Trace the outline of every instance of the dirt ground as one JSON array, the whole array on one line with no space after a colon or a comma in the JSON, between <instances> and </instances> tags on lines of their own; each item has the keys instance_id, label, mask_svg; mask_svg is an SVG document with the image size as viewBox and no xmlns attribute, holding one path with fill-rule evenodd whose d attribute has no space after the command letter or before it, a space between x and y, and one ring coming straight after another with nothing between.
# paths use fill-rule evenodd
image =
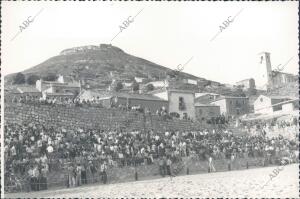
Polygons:
<instances>
[{"instance_id":1,"label":"dirt ground","mask_svg":"<svg viewBox=\"0 0 300 199\"><path fill-rule=\"evenodd\" d=\"M115 184L101 185L91 185L67 189L40 191L41 192L22 193L6 194L5 197L20 197L24 198L43 197L68 198L75 197L85 198L95 197L129 197L184 197L248 197L254 198L258 197L277 198L299 198L299 181L298 177L299 169L299 164L281 166L279 172L273 172L277 167L258 168L254 169L226 172L222 172L202 174L182 176L172 178L168 177L152 180L131 182Z\"/></svg>"}]
</instances>

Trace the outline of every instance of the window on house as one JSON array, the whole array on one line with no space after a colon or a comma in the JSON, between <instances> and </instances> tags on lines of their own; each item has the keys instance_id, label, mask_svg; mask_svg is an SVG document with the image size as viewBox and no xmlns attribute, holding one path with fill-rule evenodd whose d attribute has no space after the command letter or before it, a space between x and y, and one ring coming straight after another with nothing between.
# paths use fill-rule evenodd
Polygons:
<instances>
[{"instance_id":1,"label":"window on house","mask_svg":"<svg viewBox=\"0 0 300 199\"><path fill-rule=\"evenodd\" d=\"M263 98L260 98L260 101L263 102Z\"/></svg>"},{"instance_id":2,"label":"window on house","mask_svg":"<svg viewBox=\"0 0 300 199\"><path fill-rule=\"evenodd\" d=\"M230 103L232 106L232 101L230 99Z\"/></svg>"},{"instance_id":3,"label":"window on house","mask_svg":"<svg viewBox=\"0 0 300 199\"><path fill-rule=\"evenodd\" d=\"M262 64L263 60L263 58L265 57L261 56L260 64Z\"/></svg>"},{"instance_id":4,"label":"window on house","mask_svg":"<svg viewBox=\"0 0 300 199\"><path fill-rule=\"evenodd\" d=\"M186 110L186 104L185 106L184 98L183 97L179 97L179 110Z\"/></svg>"},{"instance_id":5,"label":"window on house","mask_svg":"<svg viewBox=\"0 0 300 199\"><path fill-rule=\"evenodd\" d=\"M188 114L187 113L183 113L183 119L187 119L188 118Z\"/></svg>"}]
</instances>

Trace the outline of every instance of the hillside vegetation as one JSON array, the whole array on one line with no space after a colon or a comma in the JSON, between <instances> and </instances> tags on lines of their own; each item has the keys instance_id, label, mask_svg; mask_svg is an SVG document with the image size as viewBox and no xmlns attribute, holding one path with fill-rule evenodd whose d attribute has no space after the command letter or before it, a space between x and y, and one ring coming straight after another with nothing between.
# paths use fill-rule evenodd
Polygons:
<instances>
[{"instance_id":1,"label":"hillside vegetation","mask_svg":"<svg viewBox=\"0 0 300 199\"><path fill-rule=\"evenodd\" d=\"M34 74L40 76L45 76L50 73L59 74L77 79L81 79L96 80L105 82L111 79L110 73L112 72L117 75L121 76L122 79L131 79L136 76L140 77L144 77L155 80L165 78L167 74L172 73L171 69L165 67L135 56L126 53L120 49L110 45L102 44L99 46L87 46L79 47L63 50L59 55L52 57L44 62L22 72L26 76ZM204 79L185 73L180 72L178 74L180 78ZM12 77L16 74L12 74L5 77L7 82L11 83Z\"/></svg>"}]
</instances>

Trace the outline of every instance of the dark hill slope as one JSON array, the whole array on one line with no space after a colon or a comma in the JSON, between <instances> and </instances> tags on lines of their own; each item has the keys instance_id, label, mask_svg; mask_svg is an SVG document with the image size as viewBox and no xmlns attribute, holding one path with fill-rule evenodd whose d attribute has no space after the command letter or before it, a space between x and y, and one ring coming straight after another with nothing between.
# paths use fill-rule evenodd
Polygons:
<instances>
[{"instance_id":1,"label":"dark hill slope","mask_svg":"<svg viewBox=\"0 0 300 199\"><path fill-rule=\"evenodd\" d=\"M86 46L73 48L64 50L57 56L55 56L38 65L26 70L22 72L27 76L30 74L35 74L40 76L44 76L50 73L59 74L66 76L94 79L97 78L103 80L110 78L109 74L112 72L115 74L120 75L124 78L132 78L135 76L149 77L154 79L167 77L165 75L173 71L172 70L141 58L130 55L118 48L110 45L102 44L99 46ZM199 79L206 80L186 73L179 73L179 76L183 78ZM13 77L13 74L6 76L6 82Z\"/></svg>"}]
</instances>

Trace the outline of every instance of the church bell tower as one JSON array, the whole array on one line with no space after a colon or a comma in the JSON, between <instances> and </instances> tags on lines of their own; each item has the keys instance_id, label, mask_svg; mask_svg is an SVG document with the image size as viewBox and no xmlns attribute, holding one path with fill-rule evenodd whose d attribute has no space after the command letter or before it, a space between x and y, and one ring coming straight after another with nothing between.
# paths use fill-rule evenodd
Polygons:
<instances>
[{"instance_id":1,"label":"church bell tower","mask_svg":"<svg viewBox=\"0 0 300 199\"><path fill-rule=\"evenodd\" d=\"M270 57L270 53L268 52L263 52L258 54L259 56L259 72L258 81L259 85L262 89L267 90L268 88L272 88L272 70Z\"/></svg>"}]
</instances>

